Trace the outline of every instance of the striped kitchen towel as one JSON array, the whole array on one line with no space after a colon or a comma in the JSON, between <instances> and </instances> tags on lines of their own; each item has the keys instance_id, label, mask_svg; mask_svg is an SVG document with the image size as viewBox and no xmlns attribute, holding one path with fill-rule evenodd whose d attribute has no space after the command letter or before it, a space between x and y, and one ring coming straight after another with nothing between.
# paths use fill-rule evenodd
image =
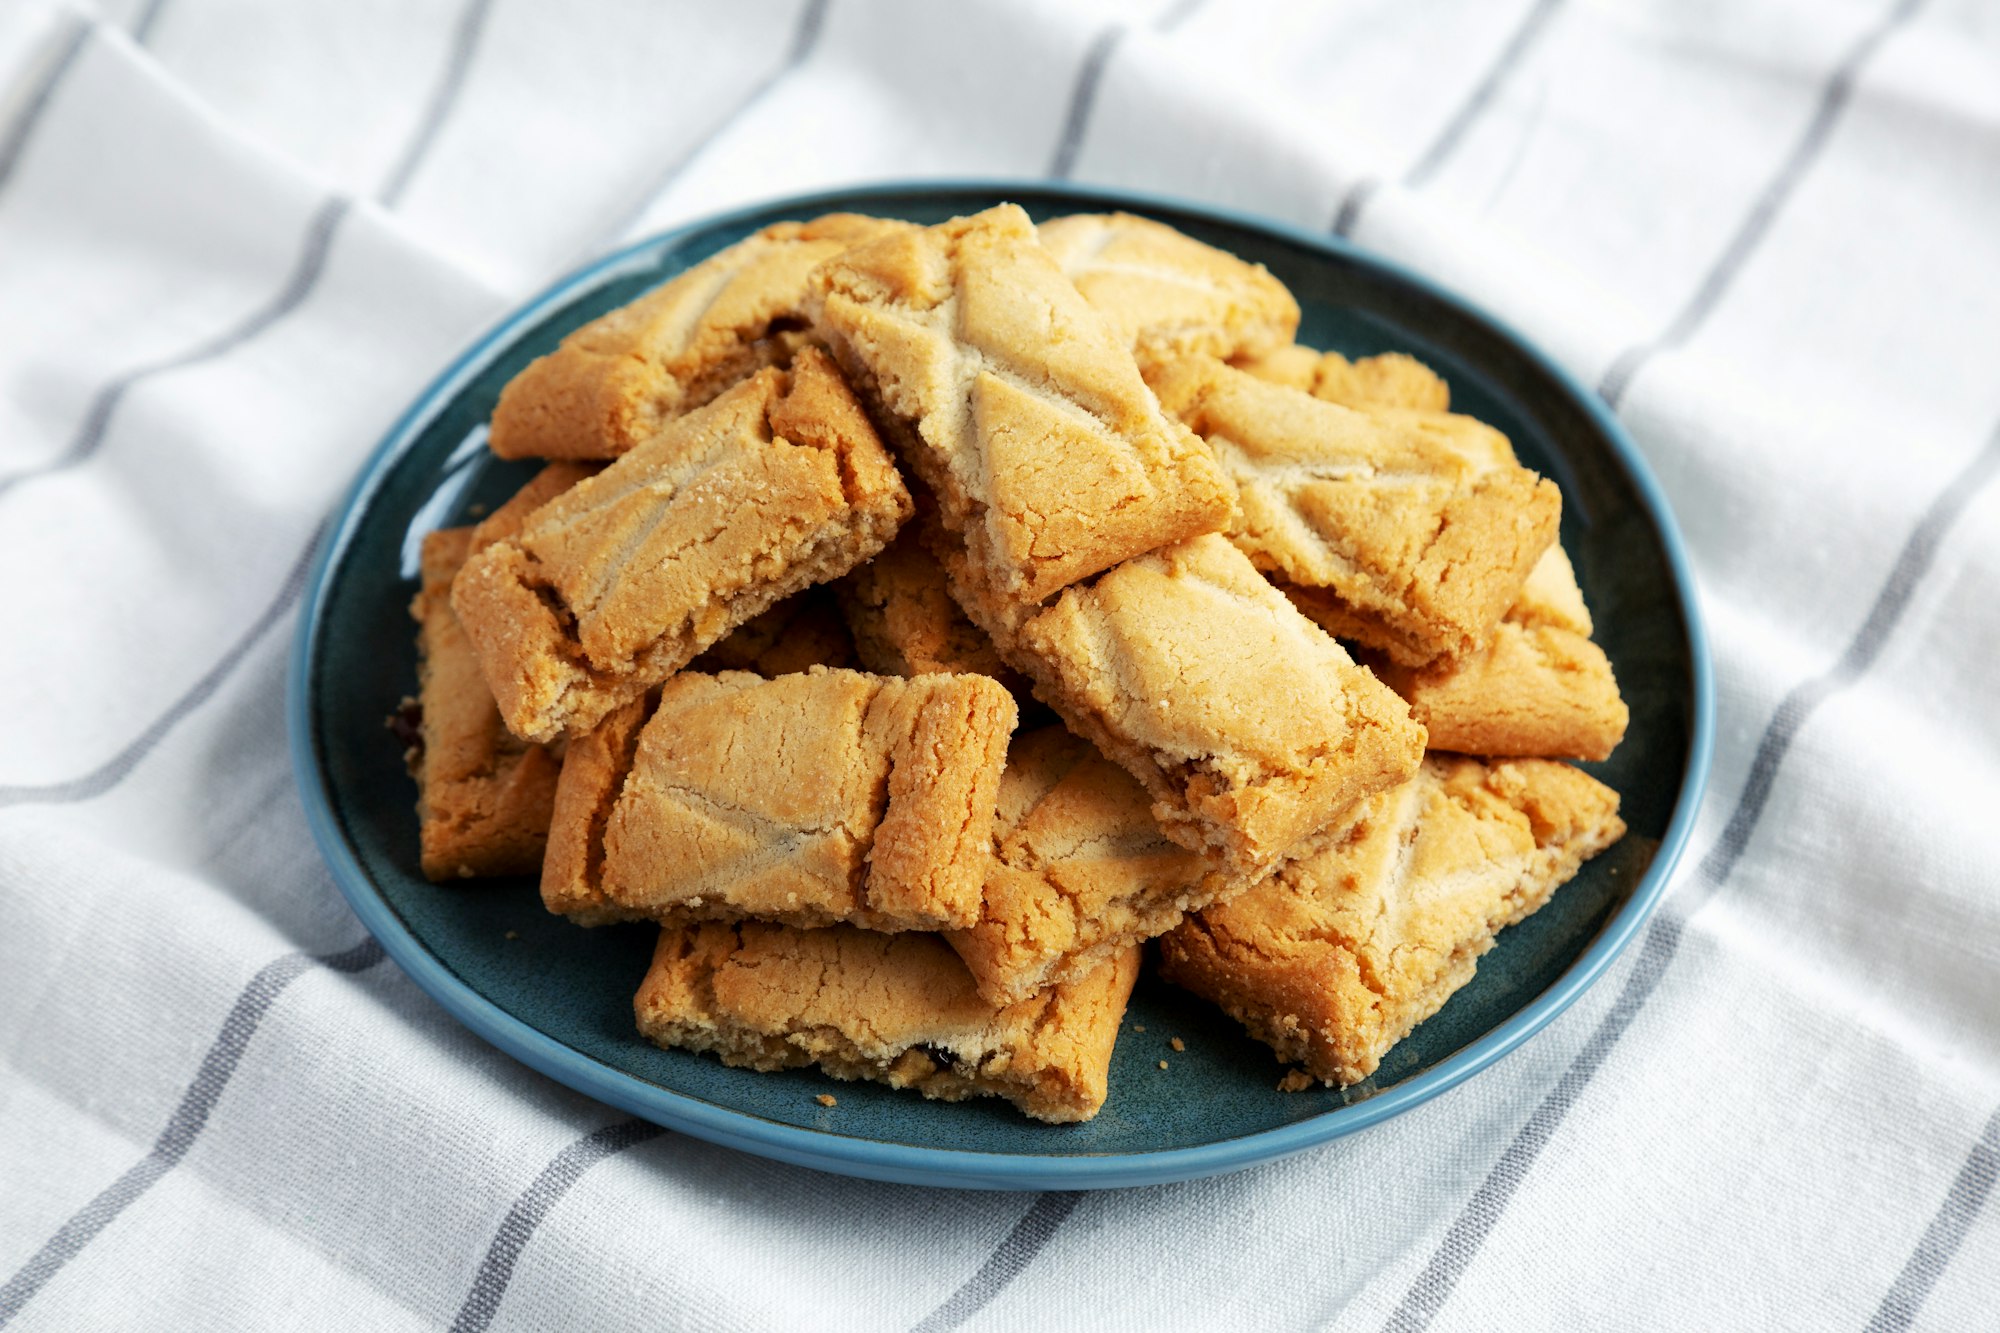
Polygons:
<instances>
[{"instance_id":1,"label":"striped kitchen towel","mask_svg":"<svg viewBox=\"0 0 2000 1333\"><path fill-rule=\"evenodd\" d=\"M1354 0L1342 5L1171 0L764 0L726 5L638 0L104 0L93 9L14 0L0 8L0 569L0 699L0 1326L11 1328L992 1328L1995 1327L2000 1305L2000 883L1993 832L2000 783L2000 17L1990 0ZM953 1193L846 1180L756 1159L623 1118L483 1046L382 958L320 868L290 779L281 713L283 667L308 551L368 445L472 334L569 267L628 238L741 202L858 180L1038 174L1185 195L1343 235L1460 288L1529 332L1618 411L1660 474L1685 526L1718 659L1719 732L1710 802L1659 915L1603 982L1513 1058L1372 1132L1229 1178L1090 1196Z\"/></svg>"}]
</instances>

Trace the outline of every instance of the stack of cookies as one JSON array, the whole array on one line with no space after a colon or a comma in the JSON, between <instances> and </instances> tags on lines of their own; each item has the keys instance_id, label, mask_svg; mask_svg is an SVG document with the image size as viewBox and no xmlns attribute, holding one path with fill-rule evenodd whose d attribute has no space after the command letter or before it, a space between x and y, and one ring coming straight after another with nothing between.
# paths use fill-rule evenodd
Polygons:
<instances>
[{"instance_id":1,"label":"stack of cookies","mask_svg":"<svg viewBox=\"0 0 2000 1333\"><path fill-rule=\"evenodd\" d=\"M425 874L436 880L538 873L546 907L579 923L656 922L660 938L634 1007L644 1037L763 1070L809 1065L949 1099L992 1093L1051 1123L1088 1120L1106 1100L1110 1055L1149 939L1163 976L1219 1004L1295 1069L1281 1086L1354 1083L1471 976L1477 956L1623 832L1616 793L1561 759L1602 759L1621 738L1627 716L1557 535L1561 497L1491 427L1449 412L1445 383L1408 356L1348 360L1295 345L1299 306L1271 274L1152 221L1120 214L1031 220L1007 205L931 227L843 214L768 228L574 333L505 388L490 425L496 455L550 460L520 493L476 526L433 532L423 546L421 703L410 706Z\"/></svg>"}]
</instances>

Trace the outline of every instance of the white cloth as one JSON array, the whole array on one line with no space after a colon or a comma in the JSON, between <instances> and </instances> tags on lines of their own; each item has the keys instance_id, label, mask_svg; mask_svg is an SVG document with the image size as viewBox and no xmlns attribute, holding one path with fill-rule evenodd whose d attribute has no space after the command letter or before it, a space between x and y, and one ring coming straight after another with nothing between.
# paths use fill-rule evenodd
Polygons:
<instances>
[{"instance_id":1,"label":"white cloth","mask_svg":"<svg viewBox=\"0 0 2000 1333\"><path fill-rule=\"evenodd\" d=\"M1164 1327L1994 1327L2000 1285L2000 877L1994 870L2000 729L2000 23L1989 0L1449 0L1316 4L611 0L109 0L86 12L15 0L0 9L0 560L0 1183L0 1322L17 1327ZM368 947L308 839L287 763L281 685L303 554L369 445L459 345L557 274L619 240L731 205L846 181L1051 172L1332 226L1493 306L1612 398L1668 488L1690 542L1717 655L1720 727L1709 803L1656 925L1572 1011L1494 1070L1385 1126L1266 1168L1184 1185L1085 1196L954 1193L843 1180L640 1129L485 1047Z\"/></svg>"}]
</instances>

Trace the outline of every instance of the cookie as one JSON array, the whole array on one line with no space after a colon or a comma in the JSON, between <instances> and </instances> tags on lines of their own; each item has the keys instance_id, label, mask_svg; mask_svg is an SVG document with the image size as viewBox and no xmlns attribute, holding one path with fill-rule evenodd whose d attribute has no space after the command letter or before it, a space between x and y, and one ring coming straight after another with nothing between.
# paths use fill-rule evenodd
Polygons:
<instances>
[{"instance_id":1,"label":"cookie","mask_svg":"<svg viewBox=\"0 0 2000 1333\"><path fill-rule=\"evenodd\" d=\"M1477 958L1492 947L1497 932L1534 912L1589 859L1623 836L1616 792L1568 765L1536 759L1495 761L1433 755L1414 780L1371 799L1341 837L1225 905L1203 910L1161 939L1162 976L1218 1004L1276 1052L1329 1085L1350 1085L1373 1074L1385 1053L1473 978Z\"/></svg>"},{"instance_id":2,"label":"cookie","mask_svg":"<svg viewBox=\"0 0 2000 1333\"><path fill-rule=\"evenodd\" d=\"M564 460L546 464L513 495L473 527L469 556L499 542L518 537L528 518L533 512L582 481L602 470L602 464Z\"/></svg>"},{"instance_id":3,"label":"cookie","mask_svg":"<svg viewBox=\"0 0 2000 1333\"><path fill-rule=\"evenodd\" d=\"M1000 678L1012 678L991 640L968 619L949 592L943 570L919 536L922 513L875 559L851 572L833 586L861 664L874 673L907 677L942 672L968 672Z\"/></svg>"},{"instance_id":4,"label":"cookie","mask_svg":"<svg viewBox=\"0 0 2000 1333\"><path fill-rule=\"evenodd\" d=\"M1263 267L1202 243L1162 223L1125 213L1066 215L1043 223L1036 229L1040 240L1085 299L1106 317L1119 337L1143 359L1203 353L1223 358L1258 356L1290 344L1300 322L1300 308L1291 293Z\"/></svg>"},{"instance_id":5,"label":"cookie","mask_svg":"<svg viewBox=\"0 0 2000 1333\"><path fill-rule=\"evenodd\" d=\"M1307 347L1288 345L1260 354L1237 355L1231 363L1255 377L1290 387L1351 409L1405 409L1439 414L1449 410L1449 385L1433 370L1408 354L1393 352L1352 360L1336 352L1322 353Z\"/></svg>"},{"instance_id":6,"label":"cookie","mask_svg":"<svg viewBox=\"0 0 2000 1333\"><path fill-rule=\"evenodd\" d=\"M1427 727L1431 748L1484 756L1531 756L1601 761L1622 741L1630 717L1608 658L1590 638L1591 624L1567 556L1558 544L1545 553L1485 650L1464 659L1412 670L1380 656L1361 655L1383 682L1409 702L1414 716Z\"/></svg>"},{"instance_id":7,"label":"cookie","mask_svg":"<svg viewBox=\"0 0 2000 1333\"><path fill-rule=\"evenodd\" d=\"M1010 1004L1087 973L1118 954L1177 925L1186 912L1229 899L1254 881L1220 869L1215 862L1166 838L1151 814L1149 796L1130 775L1060 726L1049 726L1016 737L1001 778L994 834L994 862L986 880L978 924L945 936L971 971L982 1000Z\"/></svg>"},{"instance_id":8,"label":"cookie","mask_svg":"<svg viewBox=\"0 0 2000 1333\"><path fill-rule=\"evenodd\" d=\"M1483 647L1558 529L1561 496L1553 484L1511 461L1439 440L1244 374L1210 358L1186 358L1148 373L1164 404L1208 442L1239 491L1240 518L1229 537L1259 568L1302 591L1300 605L1329 632L1365 643L1410 666L1473 654Z\"/></svg>"},{"instance_id":9,"label":"cookie","mask_svg":"<svg viewBox=\"0 0 2000 1333\"><path fill-rule=\"evenodd\" d=\"M954 595L1071 729L1139 780L1153 801L1152 813L1172 840L1217 859L1232 874L1253 874L1270 866L1358 799L1407 779L1421 760L1425 735L1403 702L1352 660L1342 647L1303 616L1224 538L1209 534L1125 562L1088 586L1066 590L1051 606L1022 619L1015 604L979 589L969 563L945 561Z\"/></svg>"},{"instance_id":10,"label":"cookie","mask_svg":"<svg viewBox=\"0 0 2000 1333\"><path fill-rule=\"evenodd\" d=\"M985 581L1001 594L1031 605L1128 557L1227 524L1231 508L1227 483L1199 441L1160 412L1124 340L1063 274L1018 206L1005 205L930 228L894 233L849 251L818 269L810 303L816 326L882 421L892 444L939 501L943 524L958 534Z\"/></svg>"},{"instance_id":11,"label":"cookie","mask_svg":"<svg viewBox=\"0 0 2000 1333\"><path fill-rule=\"evenodd\" d=\"M844 922L884 931L953 929L974 923L990 860L997 787L1016 713L1013 697L990 678L939 674L907 680L816 668L767 680L746 673L680 674L661 687L658 704L632 737L633 714L615 715L582 749L590 766L574 785L566 771L553 841L563 844L562 868L544 873L544 900L556 911L601 916L600 910L664 921L755 917L809 928Z\"/></svg>"},{"instance_id":12,"label":"cookie","mask_svg":"<svg viewBox=\"0 0 2000 1333\"><path fill-rule=\"evenodd\" d=\"M728 1065L773 1071L815 1065L837 1079L876 1081L951 1102L982 1094L1003 1097L1032 1118L1053 1123L1077 1123L1094 1117L1106 1100L1112 1049L1139 967L1139 950L1130 948L1089 973L1004 1008L980 999L965 968L941 939L923 934L884 935L842 926L817 931L746 921L664 929L633 1006L640 1033L660 1046L715 1053Z\"/></svg>"},{"instance_id":13,"label":"cookie","mask_svg":"<svg viewBox=\"0 0 2000 1333\"><path fill-rule=\"evenodd\" d=\"M531 363L503 389L490 426L489 446L501 457L612 459L630 451L675 418L710 401L761 367L786 364L803 340L805 321L801 307L808 275L818 264L848 247L904 224L846 214L832 214L804 223L778 223L688 269L641 298L571 332L556 351Z\"/></svg>"},{"instance_id":14,"label":"cookie","mask_svg":"<svg viewBox=\"0 0 2000 1333\"><path fill-rule=\"evenodd\" d=\"M567 740L555 791L545 854L541 866L540 893L546 909L585 927L648 919L648 913L612 902L603 888L604 833L612 812L633 765L639 738L658 701L648 695L617 708L593 728Z\"/></svg>"},{"instance_id":15,"label":"cookie","mask_svg":"<svg viewBox=\"0 0 2000 1333\"><path fill-rule=\"evenodd\" d=\"M472 527L458 527L427 533L421 546L421 587L409 609L419 625L419 691L416 740L408 759L419 790L420 863L424 875L435 883L475 877L533 874L540 868L550 823L561 758L546 747L518 741L505 727L470 644L451 607L448 588L475 540Z\"/></svg>"},{"instance_id":16,"label":"cookie","mask_svg":"<svg viewBox=\"0 0 2000 1333\"><path fill-rule=\"evenodd\" d=\"M861 407L824 353L808 347L788 371L765 369L527 515L520 531L471 557L453 585L452 598L511 731L539 742L587 728L671 675L738 626L808 586L837 577L880 551L911 513L911 498Z\"/></svg>"},{"instance_id":17,"label":"cookie","mask_svg":"<svg viewBox=\"0 0 2000 1333\"><path fill-rule=\"evenodd\" d=\"M742 625L691 662L690 669L707 672L748 671L767 677L803 672L813 666L852 667L856 661L855 645L832 592L824 584L797 593Z\"/></svg>"}]
</instances>

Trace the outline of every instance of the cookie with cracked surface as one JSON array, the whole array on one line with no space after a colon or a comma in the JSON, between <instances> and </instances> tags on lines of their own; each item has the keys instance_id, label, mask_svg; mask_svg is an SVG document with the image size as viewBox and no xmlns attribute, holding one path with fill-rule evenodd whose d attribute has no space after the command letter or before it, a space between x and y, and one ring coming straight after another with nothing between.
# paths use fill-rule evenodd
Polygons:
<instances>
[{"instance_id":1,"label":"cookie with cracked surface","mask_svg":"<svg viewBox=\"0 0 2000 1333\"><path fill-rule=\"evenodd\" d=\"M613 902L603 890L604 833L612 811L632 768L640 734L658 702L650 694L617 708L594 727L567 742L554 797L546 851L541 864L540 893L546 909L584 926L648 919L648 914Z\"/></svg>"},{"instance_id":2,"label":"cookie with cracked surface","mask_svg":"<svg viewBox=\"0 0 2000 1333\"><path fill-rule=\"evenodd\" d=\"M912 512L911 498L861 407L825 353L808 347L788 371L765 369L529 514L518 531L470 558L453 585L452 598L510 730L539 742L584 729L664 680L732 631L786 597L845 573L882 549Z\"/></svg>"},{"instance_id":3,"label":"cookie with cracked surface","mask_svg":"<svg viewBox=\"0 0 2000 1333\"><path fill-rule=\"evenodd\" d=\"M532 874L541 866L561 760L559 752L517 740L505 727L471 646L450 605L448 588L475 540L472 527L457 527L427 533L421 547L421 586L409 609L419 626L419 712L415 742L407 758L419 790L420 868L433 883L475 877Z\"/></svg>"},{"instance_id":4,"label":"cookie with cracked surface","mask_svg":"<svg viewBox=\"0 0 2000 1333\"><path fill-rule=\"evenodd\" d=\"M1108 318L1115 330L1142 359L1204 353L1224 358L1254 357L1290 344L1300 322L1300 309L1294 296L1262 264L1251 264L1155 220L1121 213L1072 215L1051 219L1037 227L1038 237L1085 299Z\"/></svg>"},{"instance_id":5,"label":"cookie with cracked surface","mask_svg":"<svg viewBox=\"0 0 2000 1333\"><path fill-rule=\"evenodd\" d=\"M1616 792L1566 764L1534 759L1494 761L1432 755L1412 782L1372 798L1345 836L1232 901L1193 916L1161 940L1162 975L1218 1004L1287 1062L1297 1062L1328 1085L1349 1085L1371 1076L1388 1050L1472 979L1478 957L1492 947L1496 933L1539 909L1584 863L1623 836Z\"/></svg>"},{"instance_id":6,"label":"cookie with cracked surface","mask_svg":"<svg viewBox=\"0 0 2000 1333\"><path fill-rule=\"evenodd\" d=\"M941 939L923 934L886 935L840 926L817 931L748 921L665 928L633 1006L640 1033L658 1045L717 1054L728 1065L772 1071L814 1065L836 1078L879 1082L950 1102L984 1094L1003 1097L1033 1118L1053 1123L1077 1123L1095 1116L1107 1097L1111 1052L1139 968L1139 949L1126 949L1094 970L1018 1003L1000 1007L981 1000L965 967Z\"/></svg>"},{"instance_id":7,"label":"cookie with cracked surface","mask_svg":"<svg viewBox=\"0 0 2000 1333\"><path fill-rule=\"evenodd\" d=\"M1486 649L1462 660L1412 670L1376 655L1361 655L1382 681L1408 701L1415 717L1427 727L1431 748L1484 756L1525 756L1605 760L1622 739L1630 718L1608 658L1591 639L1592 625L1566 552L1555 544L1538 563Z\"/></svg>"},{"instance_id":8,"label":"cookie with cracked surface","mask_svg":"<svg viewBox=\"0 0 2000 1333\"><path fill-rule=\"evenodd\" d=\"M959 570L947 567L974 621L990 615L997 644L1071 728L1140 781L1153 802L1152 813L1172 840L1217 859L1233 875L1263 871L1357 800L1407 779L1423 757L1424 733L1405 705L1280 595L1225 538L1208 534L1125 562L1090 585L1066 590L1052 605L1013 627Z\"/></svg>"},{"instance_id":9,"label":"cookie with cracked surface","mask_svg":"<svg viewBox=\"0 0 2000 1333\"><path fill-rule=\"evenodd\" d=\"M1557 531L1561 501L1555 485L1496 453L1492 441L1471 445L1449 442L1252 377L1210 358L1186 358L1148 372L1164 404L1207 441L1239 490L1240 518L1229 537L1259 568L1302 590L1300 605L1330 632L1368 644L1410 667L1472 654L1482 648Z\"/></svg>"},{"instance_id":10,"label":"cookie with cracked surface","mask_svg":"<svg viewBox=\"0 0 2000 1333\"><path fill-rule=\"evenodd\" d=\"M556 351L533 362L503 389L491 422L489 445L501 457L611 459L626 453L680 415L699 407L761 367L787 364L803 341L805 280L817 265L851 246L907 224L847 214L833 214L809 221L778 223L710 257L636 300L571 332Z\"/></svg>"},{"instance_id":11,"label":"cookie with cracked surface","mask_svg":"<svg viewBox=\"0 0 2000 1333\"><path fill-rule=\"evenodd\" d=\"M545 899L559 911L608 909L661 921L761 918L809 928L844 922L884 931L951 929L974 923L988 869L999 778L1017 712L1011 695L994 681L975 675L932 675L907 680L815 668L767 680L747 673L679 674L660 688L658 705L633 735L631 714L615 717L626 730L598 729L604 743L580 748L603 768L580 776L576 801L558 808L564 868L555 882L545 877Z\"/></svg>"},{"instance_id":12,"label":"cookie with cracked surface","mask_svg":"<svg viewBox=\"0 0 2000 1333\"><path fill-rule=\"evenodd\" d=\"M981 997L994 1004L1014 1003L1089 972L1120 952L1171 929L1190 911L1231 898L1253 882L1166 838L1151 814L1149 796L1131 776L1061 726L1050 726L1016 737L1000 782L993 856L977 925L945 935L972 973Z\"/></svg>"},{"instance_id":13,"label":"cookie with cracked surface","mask_svg":"<svg viewBox=\"0 0 2000 1333\"><path fill-rule=\"evenodd\" d=\"M1161 412L1124 340L1066 278L1019 207L1005 205L925 229L895 233L849 251L818 270L810 303L816 326L884 423L894 447L938 499L942 518L998 593L1031 605L1132 555L1228 524L1229 485L1197 439Z\"/></svg>"},{"instance_id":14,"label":"cookie with cracked surface","mask_svg":"<svg viewBox=\"0 0 2000 1333\"><path fill-rule=\"evenodd\" d=\"M1267 353L1234 357L1231 363L1253 376L1312 394L1316 397L1354 410L1401 409L1432 413L1448 412L1450 398L1448 385L1433 369L1406 353L1392 352L1352 360L1336 352L1324 352L1295 344L1273 349Z\"/></svg>"}]
</instances>

